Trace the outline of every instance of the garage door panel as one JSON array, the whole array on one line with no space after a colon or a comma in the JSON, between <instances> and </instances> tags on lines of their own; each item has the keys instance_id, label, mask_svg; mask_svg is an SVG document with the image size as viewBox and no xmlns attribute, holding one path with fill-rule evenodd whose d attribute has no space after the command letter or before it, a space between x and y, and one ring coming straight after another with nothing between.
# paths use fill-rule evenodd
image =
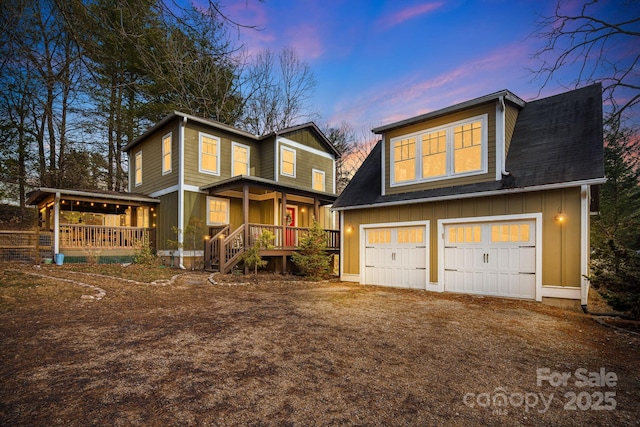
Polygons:
<instances>
[{"instance_id":1,"label":"garage door panel","mask_svg":"<svg viewBox=\"0 0 640 427\"><path fill-rule=\"evenodd\" d=\"M519 253L519 267L521 273L535 273L536 264L535 261L535 254L536 250L535 247L521 247Z\"/></svg>"},{"instance_id":2,"label":"garage door panel","mask_svg":"<svg viewBox=\"0 0 640 427\"><path fill-rule=\"evenodd\" d=\"M535 221L531 220L518 221L501 221L482 223L453 224L445 226L444 266L450 273L445 273L444 282L446 291L535 299L536 250L534 241L535 231ZM473 230L473 233L465 233L466 229Z\"/></svg>"},{"instance_id":3,"label":"garage door panel","mask_svg":"<svg viewBox=\"0 0 640 427\"><path fill-rule=\"evenodd\" d=\"M427 231L424 225L418 226L396 227L385 227L368 229L365 236L366 241L364 251L364 283L380 285L418 288L425 289L427 277Z\"/></svg>"}]
</instances>

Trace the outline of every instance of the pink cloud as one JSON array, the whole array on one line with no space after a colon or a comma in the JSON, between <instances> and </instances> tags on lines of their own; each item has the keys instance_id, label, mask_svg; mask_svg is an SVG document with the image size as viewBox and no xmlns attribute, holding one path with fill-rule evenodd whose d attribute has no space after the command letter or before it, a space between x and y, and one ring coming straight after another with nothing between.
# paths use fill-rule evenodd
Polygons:
<instances>
[{"instance_id":1,"label":"pink cloud","mask_svg":"<svg viewBox=\"0 0 640 427\"><path fill-rule=\"evenodd\" d=\"M351 122L354 126L367 125L377 126L409 118L504 89L510 89L517 95L526 100L536 95L531 93L526 81L522 79L526 72L522 69L528 59L527 50L521 43L504 46L486 55L461 64L443 73L432 76L425 76L423 72L403 76L394 81L382 81L358 97L347 100L337 105L333 115L329 120L338 122L344 120ZM527 87L527 93L521 93L515 85Z\"/></svg>"},{"instance_id":2,"label":"pink cloud","mask_svg":"<svg viewBox=\"0 0 640 427\"><path fill-rule=\"evenodd\" d=\"M400 24L408 20L434 11L440 8L443 4L441 1L436 3L426 3L403 9L396 12L386 17L379 22L386 28L390 28Z\"/></svg>"},{"instance_id":3,"label":"pink cloud","mask_svg":"<svg viewBox=\"0 0 640 427\"><path fill-rule=\"evenodd\" d=\"M307 61L319 58L325 51L321 35L318 27L305 23L292 27L287 30L287 35L286 40L290 41L290 45L293 46L296 52L302 60Z\"/></svg>"}]
</instances>

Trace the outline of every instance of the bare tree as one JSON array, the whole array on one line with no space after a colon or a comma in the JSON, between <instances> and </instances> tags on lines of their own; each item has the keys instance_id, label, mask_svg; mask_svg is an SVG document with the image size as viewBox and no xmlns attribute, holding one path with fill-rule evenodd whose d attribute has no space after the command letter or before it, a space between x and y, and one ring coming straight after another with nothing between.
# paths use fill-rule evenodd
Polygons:
<instances>
[{"instance_id":1,"label":"bare tree","mask_svg":"<svg viewBox=\"0 0 640 427\"><path fill-rule=\"evenodd\" d=\"M293 48L284 48L277 57L271 50L267 49L258 53L248 68L243 91L245 98L244 112L241 125L247 130L257 135L262 135L291 126L302 121L312 120L319 115L309 107L309 103L315 89L316 83L313 73L308 64L302 62Z\"/></svg>"},{"instance_id":2,"label":"bare tree","mask_svg":"<svg viewBox=\"0 0 640 427\"><path fill-rule=\"evenodd\" d=\"M352 126L346 122L342 122L339 126L335 127L325 126L323 131L329 140L341 155L336 161L336 192L339 193L345 188L353 174L349 162L350 156L355 146L356 137Z\"/></svg>"},{"instance_id":3,"label":"bare tree","mask_svg":"<svg viewBox=\"0 0 640 427\"><path fill-rule=\"evenodd\" d=\"M558 0L554 15L540 18L535 35L539 38L546 40L546 44L535 53L534 57L541 62L540 67L532 71L535 79L542 79L542 89L561 73L560 71L573 65L579 64L579 72L569 84L576 87L585 84L601 82L603 86L603 95L611 104L614 118L632 112L640 100L640 2L633 0L613 2L620 3L618 7L604 6L596 0L585 2L577 13L569 11L571 4Z\"/></svg>"}]
</instances>

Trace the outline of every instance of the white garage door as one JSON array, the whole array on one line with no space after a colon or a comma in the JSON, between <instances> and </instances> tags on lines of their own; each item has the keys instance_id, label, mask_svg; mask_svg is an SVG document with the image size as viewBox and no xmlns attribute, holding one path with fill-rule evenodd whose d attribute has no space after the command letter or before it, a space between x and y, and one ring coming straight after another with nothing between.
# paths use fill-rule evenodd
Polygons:
<instances>
[{"instance_id":1,"label":"white garage door","mask_svg":"<svg viewBox=\"0 0 640 427\"><path fill-rule=\"evenodd\" d=\"M511 221L471 224L451 224L445 226L445 238L444 261L445 265L444 284L445 291L530 299L535 299L535 265L535 223L532 219L523 221Z\"/></svg>"},{"instance_id":2,"label":"white garage door","mask_svg":"<svg viewBox=\"0 0 640 427\"><path fill-rule=\"evenodd\" d=\"M365 237L365 283L379 285L425 289L427 279L427 239L425 226L412 226L408 227L378 228L367 229Z\"/></svg>"}]
</instances>

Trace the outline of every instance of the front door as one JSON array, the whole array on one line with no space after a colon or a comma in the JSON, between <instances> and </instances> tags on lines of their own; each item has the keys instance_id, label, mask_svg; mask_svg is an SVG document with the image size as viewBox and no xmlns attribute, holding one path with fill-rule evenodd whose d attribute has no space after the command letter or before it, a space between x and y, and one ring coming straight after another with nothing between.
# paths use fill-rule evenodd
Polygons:
<instances>
[{"instance_id":1,"label":"front door","mask_svg":"<svg viewBox=\"0 0 640 427\"><path fill-rule=\"evenodd\" d=\"M287 216L286 214L287 223L287 227L297 227L297 214L296 216L297 211L296 207L292 206L287 206L286 208ZM293 247L297 246L296 230L289 230L289 228L286 232L286 238L285 242L287 247Z\"/></svg>"}]
</instances>

